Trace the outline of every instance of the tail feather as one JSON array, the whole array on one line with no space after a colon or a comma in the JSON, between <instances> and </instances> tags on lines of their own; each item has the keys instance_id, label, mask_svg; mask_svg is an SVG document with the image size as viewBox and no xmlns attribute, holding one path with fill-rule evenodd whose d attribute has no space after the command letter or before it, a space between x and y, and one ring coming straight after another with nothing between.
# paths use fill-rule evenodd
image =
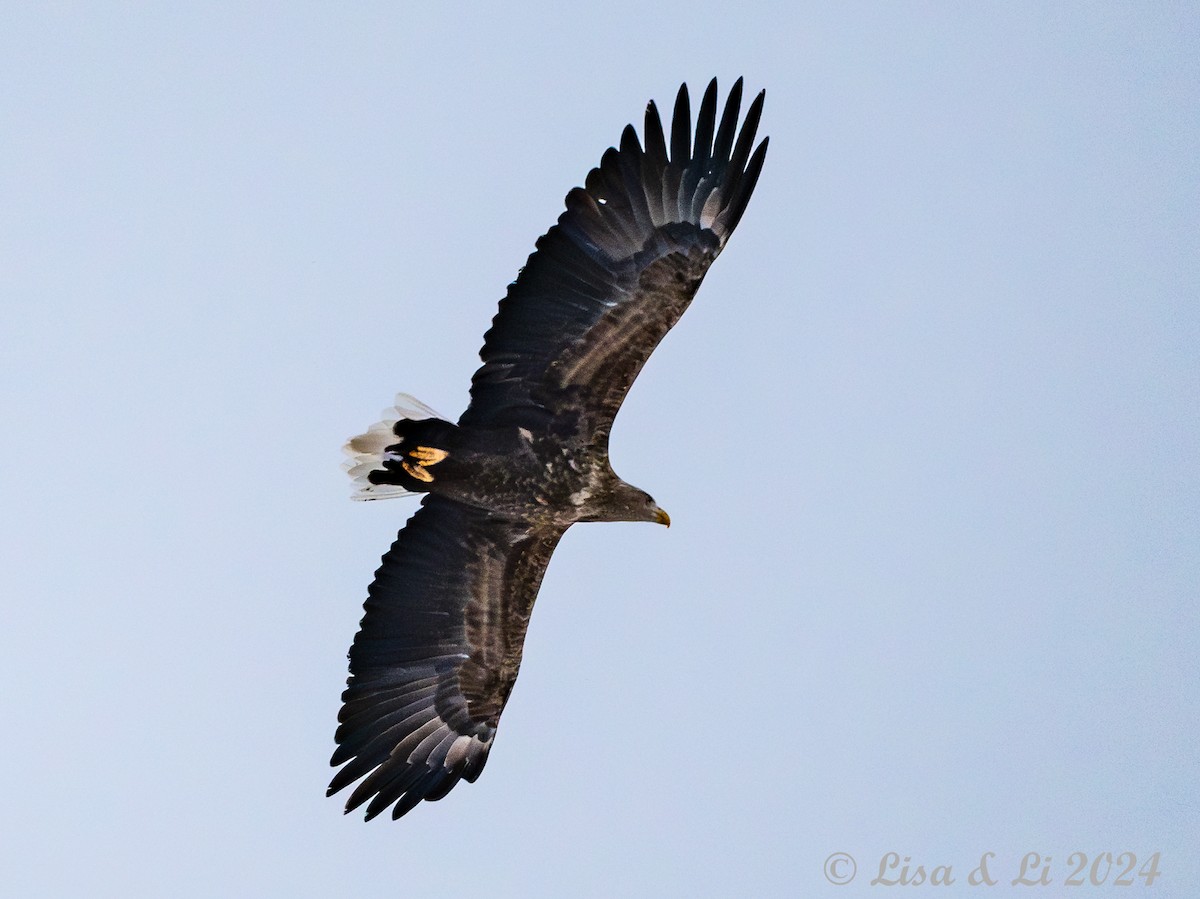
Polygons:
<instances>
[{"instance_id":1,"label":"tail feather","mask_svg":"<svg viewBox=\"0 0 1200 899\"><path fill-rule=\"evenodd\" d=\"M364 433L349 440L342 450L350 457L342 465L352 479L355 487L352 500L375 500L413 495L419 491L408 489L399 483L374 483L369 476L374 472L389 472L386 462L393 461L387 449L403 443L404 438L397 433L396 426L402 421L419 421L443 418L437 412L410 395L401 392L396 396L394 406L381 412L382 420L374 424Z\"/></svg>"}]
</instances>

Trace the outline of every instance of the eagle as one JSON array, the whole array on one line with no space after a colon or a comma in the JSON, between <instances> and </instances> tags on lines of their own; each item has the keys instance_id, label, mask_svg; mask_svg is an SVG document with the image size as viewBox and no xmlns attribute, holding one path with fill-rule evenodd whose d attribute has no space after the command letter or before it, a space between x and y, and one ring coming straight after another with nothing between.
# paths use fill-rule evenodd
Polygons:
<instances>
[{"instance_id":1,"label":"eagle","mask_svg":"<svg viewBox=\"0 0 1200 899\"><path fill-rule=\"evenodd\" d=\"M349 676L339 712L330 796L358 781L344 806L347 813L365 804L367 821L389 808L396 820L425 800L441 800L461 779L473 783L483 770L516 678L530 615L551 555L565 531L579 521L643 521L670 525L670 518L648 493L621 480L609 465L609 434L622 401L650 354L686 309L747 207L764 162L768 138L753 146L766 92L754 97L739 128L743 85L739 77L717 117L717 79L707 85L694 123L686 83L677 92L668 140L653 100L645 108L643 141L630 124L584 181L565 196L565 211L542 238L501 301L480 353L482 364L472 377L469 406L455 425L406 393L365 433L348 441L346 467L362 500L417 494L425 495L377 569L349 655Z\"/></svg>"}]
</instances>

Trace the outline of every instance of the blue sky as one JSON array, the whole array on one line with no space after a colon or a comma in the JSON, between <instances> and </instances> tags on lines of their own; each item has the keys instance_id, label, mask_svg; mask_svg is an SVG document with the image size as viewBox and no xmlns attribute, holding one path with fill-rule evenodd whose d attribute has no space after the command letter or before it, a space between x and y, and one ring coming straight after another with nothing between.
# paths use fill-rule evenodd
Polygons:
<instances>
[{"instance_id":1,"label":"blue sky","mask_svg":"<svg viewBox=\"0 0 1200 899\"><path fill-rule=\"evenodd\" d=\"M1200 680L1200 518L1200 125L1200 16L1190 4L611 4L594 8L461 4L446 12L396 6L45 4L9 9L0 32L0 336L4 595L0 640L5 882L17 895L414 895L485 890L491 895L865 896L884 852L954 869L957 895L983 852L996 852L997 896L1058 890L1011 887L1024 852L1051 856L1057 886L1072 852L1162 854L1152 896L1193 896L1200 883ZM520 677L484 777L396 823L345 817L323 796L348 648L371 574L412 504L351 504L339 449L402 389L456 417L496 302L573 187L652 97L666 105L682 80L700 88L712 75L767 90L768 163L748 212L688 313L651 359L616 424L613 467L671 511L671 530L633 524L575 527L554 555L532 624ZM855 882L834 888L821 870L834 851L857 859Z\"/></svg>"}]
</instances>

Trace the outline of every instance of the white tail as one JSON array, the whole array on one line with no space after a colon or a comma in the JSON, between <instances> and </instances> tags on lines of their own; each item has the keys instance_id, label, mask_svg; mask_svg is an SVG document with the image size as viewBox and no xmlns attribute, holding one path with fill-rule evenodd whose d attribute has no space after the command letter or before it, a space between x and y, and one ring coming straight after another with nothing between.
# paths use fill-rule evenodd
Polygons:
<instances>
[{"instance_id":1,"label":"white tail","mask_svg":"<svg viewBox=\"0 0 1200 899\"><path fill-rule=\"evenodd\" d=\"M421 420L444 417L409 394L400 393L395 397L395 406L381 411L382 420L374 424L364 433L349 440L342 450L350 457L343 463L343 467L354 481L353 500L374 500L413 495L415 493L395 484L372 484L367 477L372 471L385 469L383 464L389 457L385 450L399 441L393 430L399 420Z\"/></svg>"}]
</instances>

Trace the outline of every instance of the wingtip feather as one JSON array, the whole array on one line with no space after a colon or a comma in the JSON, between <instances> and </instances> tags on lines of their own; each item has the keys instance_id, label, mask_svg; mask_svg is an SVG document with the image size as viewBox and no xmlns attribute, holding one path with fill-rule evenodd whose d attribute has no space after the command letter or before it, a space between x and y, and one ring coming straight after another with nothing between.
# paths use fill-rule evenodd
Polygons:
<instances>
[{"instance_id":1,"label":"wingtip feather","mask_svg":"<svg viewBox=\"0 0 1200 899\"><path fill-rule=\"evenodd\" d=\"M691 123L690 100L686 83L681 86L676 96L671 125L671 162L682 167L690 160L691 150Z\"/></svg>"}]
</instances>

